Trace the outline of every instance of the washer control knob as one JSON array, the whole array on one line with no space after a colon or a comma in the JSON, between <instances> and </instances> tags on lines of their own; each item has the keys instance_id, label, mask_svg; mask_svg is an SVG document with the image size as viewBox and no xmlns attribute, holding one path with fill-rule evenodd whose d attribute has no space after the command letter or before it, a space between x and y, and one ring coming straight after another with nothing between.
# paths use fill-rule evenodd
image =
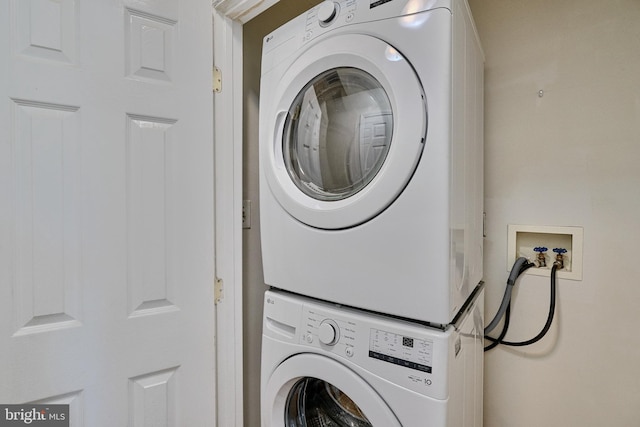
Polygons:
<instances>
[{"instance_id":1,"label":"washer control knob","mask_svg":"<svg viewBox=\"0 0 640 427\"><path fill-rule=\"evenodd\" d=\"M337 4L330 0L325 0L319 7L317 11L317 16L319 21L323 24L327 24L334 19L337 13L338 8Z\"/></svg>"},{"instance_id":2,"label":"washer control knob","mask_svg":"<svg viewBox=\"0 0 640 427\"><path fill-rule=\"evenodd\" d=\"M335 345L338 341L340 336L339 332L339 328L335 321L328 319L322 321L319 327L318 332L318 338L321 343L331 346Z\"/></svg>"}]
</instances>

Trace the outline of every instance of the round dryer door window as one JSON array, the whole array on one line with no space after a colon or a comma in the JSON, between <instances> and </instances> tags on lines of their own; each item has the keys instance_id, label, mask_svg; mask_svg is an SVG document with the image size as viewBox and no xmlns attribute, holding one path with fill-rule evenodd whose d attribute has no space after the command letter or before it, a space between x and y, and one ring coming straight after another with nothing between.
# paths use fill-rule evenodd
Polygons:
<instances>
[{"instance_id":1,"label":"round dryer door window","mask_svg":"<svg viewBox=\"0 0 640 427\"><path fill-rule=\"evenodd\" d=\"M392 138L393 118L391 103L382 85L371 74L356 68L341 67L323 72L308 83L296 97L289 111L285 124L283 138L283 156L289 175L298 188L308 196L323 201L341 200L352 196L367 186L380 170L389 150Z\"/></svg>"},{"instance_id":2,"label":"round dryer door window","mask_svg":"<svg viewBox=\"0 0 640 427\"><path fill-rule=\"evenodd\" d=\"M273 108L265 111L262 126L266 130L261 141L261 161L269 189L280 205L293 217L304 224L323 229L343 229L359 225L377 216L398 198L409 182L422 155L427 129L426 99L420 82L408 60L392 46L378 38L359 34L340 34L314 43L294 60L284 73L273 92Z\"/></svg>"}]
</instances>

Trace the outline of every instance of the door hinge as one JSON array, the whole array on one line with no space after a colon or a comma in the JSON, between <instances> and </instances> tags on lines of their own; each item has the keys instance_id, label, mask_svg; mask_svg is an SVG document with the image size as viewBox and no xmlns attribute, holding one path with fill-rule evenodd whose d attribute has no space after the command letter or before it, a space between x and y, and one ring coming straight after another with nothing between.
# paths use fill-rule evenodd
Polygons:
<instances>
[{"instance_id":1,"label":"door hinge","mask_svg":"<svg viewBox=\"0 0 640 427\"><path fill-rule=\"evenodd\" d=\"M213 92L218 93L220 93L222 89L222 81L221 70L216 66L213 67L212 76L212 82Z\"/></svg>"},{"instance_id":2,"label":"door hinge","mask_svg":"<svg viewBox=\"0 0 640 427\"><path fill-rule=\"evenodd\" d=\"M224 297L223 290L224 290L223 285L223 280L219 278L215 278L214 291L214 299L215 305L217 305L221 302Z\"/></svg>"}]
</instances>

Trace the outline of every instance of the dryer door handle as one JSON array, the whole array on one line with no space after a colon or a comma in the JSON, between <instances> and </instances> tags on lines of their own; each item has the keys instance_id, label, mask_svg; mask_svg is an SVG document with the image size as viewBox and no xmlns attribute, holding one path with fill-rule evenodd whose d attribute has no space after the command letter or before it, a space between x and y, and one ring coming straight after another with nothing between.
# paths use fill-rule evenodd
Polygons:
<instances>
[{"instance_id":1,"label":"dryer door handle","mask_svg":"<svg viewBox=\"0 0 640 427\"><path fill-rule=\"evenodd\" d=\"M288 111L279 111L276 116L274 129L273 142L273 157L274 166L279 169L284 168L283 141L283 135L286 119L288 115Z\"/></svg>"}]
</instances>

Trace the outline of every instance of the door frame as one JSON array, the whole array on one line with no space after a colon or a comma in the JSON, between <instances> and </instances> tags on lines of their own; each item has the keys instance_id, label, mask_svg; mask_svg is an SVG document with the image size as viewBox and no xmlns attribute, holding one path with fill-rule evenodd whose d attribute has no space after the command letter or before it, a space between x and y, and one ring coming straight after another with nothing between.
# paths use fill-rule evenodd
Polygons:
<instances>
[{"instance_id":1,"label":"door frame","mask_svg":"<svg viewBox=\"0 0 640 427\"><path fill-rule=\"evenodd\" d=\"M216 395L217 417L216 425L243 427L243 411L242 286L242 237L241 233L242 163L242 98L236 94L238 84L231 77L234 69L242 69L242 40L238 43L236 35L241 33L242 27L236 22L214 11L212 17L214 54L212 67L220 69L224 77L220 91L214 93L214 128L215 240L216 252L215 267L216 275L211 285L220 289L216 293L216 363L217 391ZM243 90L240 79L239 90Z\"/></svg>"},{"instance_id":2,"label":"door frame","mask_svg":"<svg viewBox=\"0 0 640 427\"><path fill-rule=\"evenodd\" d=\"M242 289L243 285L242 270L242 190L243 104L242 99L243 85L242 78L233 78L242 75L243 65L242 32L244 24L280 0L212 0L213 50L213 67L217 67L222 73L221 90L214 94L214 119L215 213L216 277L212 279L212 286L221 285L221 294L216 299L216 369L217 385L216 410L217 415L216 426L243 427L243 330Z\"/></svg>"}]
</instances>

